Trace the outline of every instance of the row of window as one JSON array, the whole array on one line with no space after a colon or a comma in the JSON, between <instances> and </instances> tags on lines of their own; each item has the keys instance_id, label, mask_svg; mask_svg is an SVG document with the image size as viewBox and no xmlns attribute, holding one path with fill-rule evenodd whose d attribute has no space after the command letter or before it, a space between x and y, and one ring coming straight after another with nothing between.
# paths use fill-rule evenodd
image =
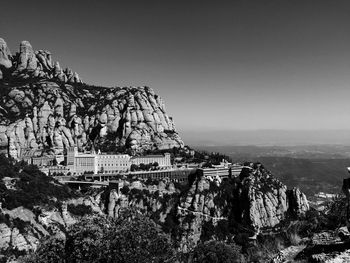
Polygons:
<instances>
[{"instance_id":1,"label":"row of window","mask_svg":"<svg viewBox=\"0 0 350 263\"><path fill-rule=\"evenodd\" d=\"M99 168L101 165L101 167L110 166L122 166L126 167L129 165L125 163L118 164L112 163L108 163L106 164L98 164Z\"/></svg>"},{"instance_id":2,"label":"row of window","mask_svg":"<svg viewBox=\"0 0 350 263\"><path fill-rule=\"evenodd\" d=\"M98 158L105 159L116 159L121 158L125 159L126 158L130 158L130 156L116 155L107 155L105 156L98 156Z\"/></svg>"}]
</instances>

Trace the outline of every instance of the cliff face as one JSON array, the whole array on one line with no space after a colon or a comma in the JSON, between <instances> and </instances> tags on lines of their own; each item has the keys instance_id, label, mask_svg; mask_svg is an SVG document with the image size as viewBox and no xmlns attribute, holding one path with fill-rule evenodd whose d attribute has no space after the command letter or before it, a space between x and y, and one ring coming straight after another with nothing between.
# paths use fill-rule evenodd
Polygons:
<instances>
[{"instance_id":1,"label":"cliff face","mask_svg":"<svg viewBox=\"0 0 350 263\"><path fill-rule=\"evenodd\" d=\"M192 185L187 194L181 197L177 211L180 228L184 230L180 243L182 250L186 251L196 245L200 239L206 238L212 234L218 236L222 235L234 238L235 232L229 233L238 224L251 231L252 236L256 235L265 230L272 229L289 216L296 218L310 209L305 195L297 189L288 190L284 184L272 177L272 175L262 167L257 168L247 173L239 179L223 182L218 186L215 182L211 182L203 178L197 179ZM220 222L227 226L227 229L223 230L219 228L215 228ZM215 231L207 233L208 224ZM218 233L221 231L225 233Z\"/></svg>"},{"instance_id":2,"label":"cliff face","mask_svg":"<svg viewBox=\"0 0 350 263\"><path fill-rule=\"evenodd\" d=\"M80 83L82 82L77 73L68 68L63 70L60 66L59 62L53 62L51 53L49 51L43 50L34 51L31 45L28 41L23 41L20 43L19 52L14 55L13 56L4 39L0 38L0 79L7 80L14 78L18 81L28 81L36 78L45 79L67 83Z\"/></svg>"},{"instance_id":3,"label":"cliff face","mask_svg":"<svg viewBox=\"0 0 350 263\"><path fill-rule=\"evenodd\" d=\"M20 46L20 51L13 57L4 40L0 39L0 91L1 95L0 106L0 146L9 147L11 156L17 157L21 154L21 148L25 148L33 154L41 154L43 149L49 149L56 154L62 153L64 148L75 145L81 150L90 149L93 145L106 151L113 151L129 149L140 151L151 149L166 149L183 146L183 142L176 131L174 123L166 112L163 100L149 87L98 88L83 84L78 75L69 69L62 70L58 62L53 62L49 51L34 51L29 42L23 41Z\"/></svg>"},{"instance_id":4,"label":"cliff face","mask_svg":"<svg viewBox=\"0 0 350 263\"><path fill-rule=\"evenodd\" d=\"M27 209L21 206L10 210L4 208L0 209L0 250L2 254L16 254L20 255L28 251L32 251L36 249L39 243L41 238L51 235L64 235L67 228L79 220L79 216L74 215L67 207L75 207L80 205L91 209L90 211L95 213L104 214L101 208L103 209L103 204L100 208L100 195L98 194L93 197L84 197L68 200L61 205L60 207L50 208L42 206L36 206L34 210Z\"/></svg>"},{"instance_id":5,"label":"cliff face","mask_svg":"<svg viewBox=\"0 0 350 263\"><path fill-rule=\"evenodd\" d=\"M243 227L251 235L257 234L261 231L269 230L283 221L288 215L299 216L308 210L308 204L305 196L296 189L287 190L286 186L271 177L269 173L259 168L251 172L244 178L223 182L219 185L215 182L202 178L197 178L189 188L180 190L179 186L167 181L160 181L156 184L148 184L138 181L130 182L122 180L123 187L118 191L114 189L106 189L100 192L89 196L66 200L60 208L48 209L39 205L34 211L20 207L10 210L2 209L1 214L7 220L0 220L0 247L3 251L10 248L16 248L21 251L28 251L36 248L40 239L45 236L56 234L64 235L64 231L72 224L78 220L82 213L76 213L77 207L84 206L89 212L118 218L122 210L126 208L136 208L162 226L165 231L172 235L180 251L187 252L196 246L199 241L214 238L233 238L241 231L237 226Z\"/></svg>"},{"instance_id":6,"label":"cliff face","mask_svg":"<svg viewBox=\"0 0 350 263\"><path fill-rule=\"evenodd\" d=\"M305 195L295 188L290 190L263 168L259 166L240 178L230 179L221 183L202 178L196 178L187 190L179 190L171 183L159 182L158 186L149 186L134 183L129 186L128 190L118 193L113 189L109 194L108 207L106 211L110 217L118 217L120 209L127 207L136 207L142 211L169 231L178 242L179 249L185 252L196 246L199 241L208 238L225 236L234 238L239 224L254 236L265 230L269 231L282 222L287 218L297 218L310 209ZM223 229L224 224L227 228Z\"/></svg>"},{"instance_id":7,"label":"cliff face","mask_svg":"<svg viewBox=\"0 0 350 263\"><path fill-rule=\"evenodd\" d=\"M125 181L127 191L119 192L114 189L111 190L107 189L82 197L68 199L60 204L58 202L54 205L49 206L42 204L35 205L33 209L29 209L22 206L12 209L0 208L0 254L17 256L36 249L41 239L47 236L54 235L59 235L64 236L68 228L73 224L80 220L81 216L88 214L98 214L102 216L109 216L113 218L118 218L122 209L129 208L136 208L140 211L149 216L159 223L164 223L167 216L173 208L176 201L176 197L179 192L172 183L166 183L162 181L157 185L148 185L142 184L138 181L131 183Z\"/></svg>"}]
</instances>

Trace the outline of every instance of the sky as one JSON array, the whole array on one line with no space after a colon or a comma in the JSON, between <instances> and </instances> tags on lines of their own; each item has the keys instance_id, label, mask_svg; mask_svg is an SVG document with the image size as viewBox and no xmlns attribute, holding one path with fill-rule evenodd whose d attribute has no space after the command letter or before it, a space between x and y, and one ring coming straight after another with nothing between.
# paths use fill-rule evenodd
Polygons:
<instances>
[{"instance_id":1,"label":"sky","mask_svg":"<svg viewBox=\"0 0 350 263\"><path fill-rule=\"evenodd\" d=\"M178 131L243 130L276 129L286 130L350 129L350 1L297 0L215 1L166 1L102 1L61 1L20 1L12 0L1 3L0 28L0 37L4 38L13 53L18 51L20 41L29 40L35 50L43 49L50 50L55 60L79 73L84 82L104 86L150 86L164 99L169 115L173 116Z\"/></svg>"}]
</instances>

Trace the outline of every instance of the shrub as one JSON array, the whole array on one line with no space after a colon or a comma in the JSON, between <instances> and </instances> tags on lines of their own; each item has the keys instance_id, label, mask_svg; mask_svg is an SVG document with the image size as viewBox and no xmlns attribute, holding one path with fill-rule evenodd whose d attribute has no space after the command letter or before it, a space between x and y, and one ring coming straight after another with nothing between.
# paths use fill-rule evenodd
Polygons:
<instances>
[{"instance_id":1,"label":"shrub","mask_svg":"<svg viewBox=\"0 0 350 263\"><path fill-rule=\"evenodd\" d=\"M68 212L72 213L74 215L78 216L82 216L89 215L93 213L92 208L89 206L88 206L81 204L76 205L70 204L67 207Z\"/></svg>"},{"instance_id":2,"label":"shrub","mask_svg":"<svg viewBox=\"0 0 350 263\"><path fill-rule=\"evenodd\" d=\"M127 195L129 193L130 189L129 187L125 185L126 186L123 186L120 190L121 193L125 195Z\"/></svg>"},{"instance_id":3,"label":"shrub","mask_svg":"<svg viewBox=\"0 0 350 263\"><path fill-rule=\"evenodd\" d=\"M31 209L36 205L42 204L51 206L56 204L52 199L62 200L76 196L77 194L75 193L66 186L61 185L54 179L45 175L35 166L26 164L25 162L15 162L1 155L0 156L0 177L7 176L12 178L16 178L15 190L7 189L1 179L0 182L0 200L2 200L3 206L4 208L11 209L21 206Z\"/></svg>"},{"instance_id":4,"label":"shrub","mask_svg":"<svg viewBox=\"0 0 350 263\"><path fill-rule=\"evenodd\" d=\"M78 263L87 262L104 262L108 263L117 262L130 263L143 262L148 263L172 262L174 254L171 243L166 235L160 231L154 222L132 210L123 211L117 221L99 216L85 217L80 221L69 228L66 235L65 241L59 237L52 237L41 243L37 251L24 261L28 263L37 262L46 262L50 263L57 262L74 262Z\"/></svg>"},{"instance_id":5,"label":"shrub","mask_svg":"<svg viewBox=\"0 0 350 263\"><path fill-rule=\"evenodd\" d=\"M193 263L203 263L207 262L216 263L237 263L242 262L244 258L241 252L241 248L236 245L228 245L223 242L215 241L210 241L205 243L200 244L194 249L193 254Z\"/></svg>"}]
</instances>

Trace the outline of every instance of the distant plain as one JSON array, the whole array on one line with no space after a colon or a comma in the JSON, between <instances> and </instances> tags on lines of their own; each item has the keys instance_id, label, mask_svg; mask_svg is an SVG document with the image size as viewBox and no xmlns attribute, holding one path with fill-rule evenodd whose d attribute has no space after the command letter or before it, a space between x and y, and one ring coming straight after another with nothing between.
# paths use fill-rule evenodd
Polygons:
<instances>
[{"instance_id":1,"label":"distant plain","mask_svg":"<svg viewBox=\"0 0 350 263\"><path fill-rule=\"evenodd\" d=\"M205 131L194 133L193 138L185 132L182 136L184 141L197 150L204 150L210 152L219 152L229 156L233 162L242 162L246 161L261 162L264 166L289 187L299 186L309 197L319 192L336 193L340 193L343 179L349 177L346 169L350 164L350 131L344 130L316 131L289 131L264 130L260 131Z\"/></svg>"}]
</instances>

